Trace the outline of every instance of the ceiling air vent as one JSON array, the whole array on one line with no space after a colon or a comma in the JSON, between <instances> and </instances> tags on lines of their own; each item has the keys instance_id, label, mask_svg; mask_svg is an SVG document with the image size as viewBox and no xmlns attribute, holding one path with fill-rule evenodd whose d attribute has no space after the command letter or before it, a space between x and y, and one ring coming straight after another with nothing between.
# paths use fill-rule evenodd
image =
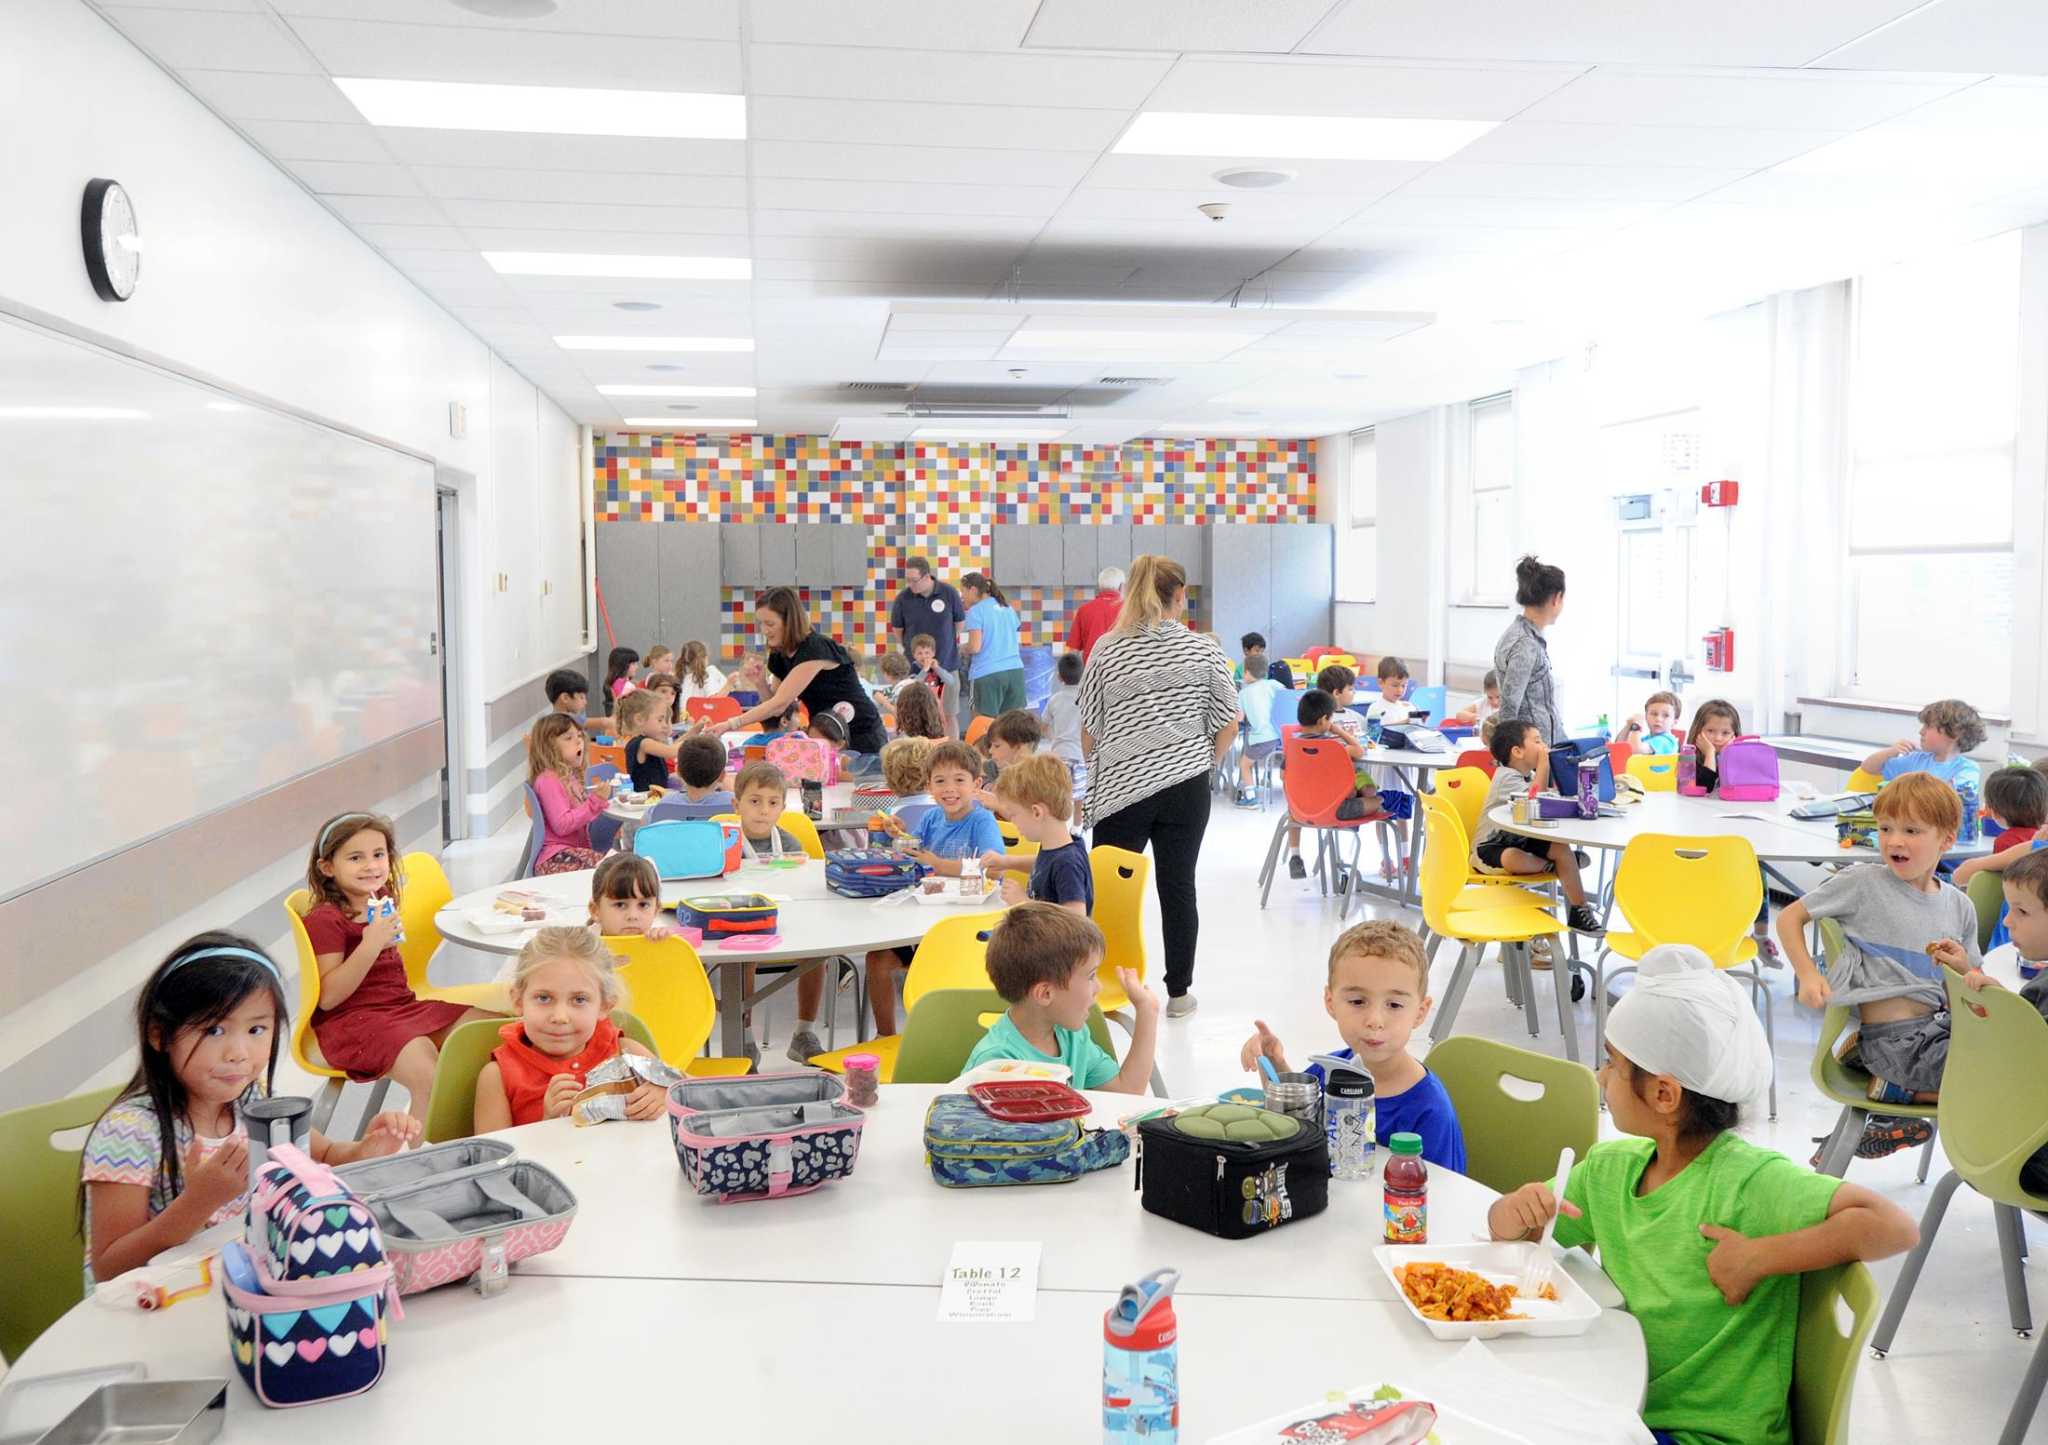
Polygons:
<instances>
[{"instance_id":1,"label":"ceiling air vent","mask_svg":"<svg viewBox=\"0 0 2048 1445\"><path fill-rule=\"evenodd\" d=\"M898 395L908 393L915 389L913 384L903 383L868 382L857 381L843 384L843 389L851 392Z\"/></svg>"},{"instance_id":2,"label":"ceiling air vent","mask_svg":"<svg viewBox=\"0 0 2048 1445\"><path fill-rule=\"evenodd\" d=\"M1105 385L1129 387L1158 386L1167 384L1170 379L1161 377L1133 376L1105 376L1098 379L1098 384Z\"/></svg>"}]
</instances>

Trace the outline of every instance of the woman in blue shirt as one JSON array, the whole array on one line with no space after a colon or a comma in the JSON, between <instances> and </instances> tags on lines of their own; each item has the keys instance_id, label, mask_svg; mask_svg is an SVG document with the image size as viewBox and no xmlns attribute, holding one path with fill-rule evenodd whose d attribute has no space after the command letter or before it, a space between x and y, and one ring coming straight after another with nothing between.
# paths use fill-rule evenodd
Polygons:
<instances>
[{"instance_id":1,"label":"woman in blue shirt","mask_svg":"<svg viewBox=\"0 0 2048 1445\"><path fill-rule=\"evenodd\" d=\"M970 658L969 675L976 715L991 717L1026 706L1024 676L1018 644L1020 621L999 587L986 574L968 573L962 580L961 592L967 607L961 651Z\"/></svg>"}]
</instances>

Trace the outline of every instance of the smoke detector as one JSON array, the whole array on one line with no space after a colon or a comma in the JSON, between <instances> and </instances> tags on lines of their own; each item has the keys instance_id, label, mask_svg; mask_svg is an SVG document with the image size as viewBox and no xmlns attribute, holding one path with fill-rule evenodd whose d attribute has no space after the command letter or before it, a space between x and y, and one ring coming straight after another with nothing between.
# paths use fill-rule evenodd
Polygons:
<instances>
[{"instance_id":1,"label":"smoke detector","mask_svg":"<svg viewBox=\"0 0 2048 1445\"><path fill-rule=\"evenodd\" d=\"M1221 222L1226 220L1231 208L1228 203L1213 202L1200 204L1197 210L1212 222Z\"/></svg>"},{"instance_id":2,"label":"smoke detector","mask_svg":"<svg viewBox=\"0 0 2048 1445\"><path fill-rule=\"evenodd\" d=\"M1213 178L1223 184L1242 189L1268 189L1283 185L1296 178L1296 173L1283 169L1249 167L1223 170L1215 173Z\"/></svg>"}]
</instances>

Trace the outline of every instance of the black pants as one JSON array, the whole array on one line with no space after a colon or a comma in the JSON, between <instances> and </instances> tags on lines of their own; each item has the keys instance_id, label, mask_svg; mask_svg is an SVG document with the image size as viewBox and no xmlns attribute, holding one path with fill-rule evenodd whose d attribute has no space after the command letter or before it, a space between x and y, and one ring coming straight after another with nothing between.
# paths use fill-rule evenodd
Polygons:
<instances>
[{"instance_id":1,"label":"black pants","mask_svg":"<svg viewBox=\"0 0 2048 1445\"><path fill-rule=\"evenodd\" d=\"M1199 931L1196 889L1196 868L1210 813L1210 776L1206 771L1142 799L1096 822L1090 842L1142 853L1150 843L1154 859L1154 881L1160 904L1165 959L1164 976L1168 997L1178 997L1190 990Z\"/></svg>"}]
</instances>

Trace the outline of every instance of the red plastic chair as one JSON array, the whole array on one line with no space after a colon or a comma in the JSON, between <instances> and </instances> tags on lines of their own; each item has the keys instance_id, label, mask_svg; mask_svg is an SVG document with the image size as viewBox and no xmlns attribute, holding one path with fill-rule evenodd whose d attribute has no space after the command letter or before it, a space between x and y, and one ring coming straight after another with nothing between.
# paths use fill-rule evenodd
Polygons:
<instances>
[{"instance_id":1,"label":"red plastic chair","mask_svg":"<svg viewBox=\"0 0 2048 1445\"><path fill-rule=\"evenodd\" d=\"M1287 813L1277 822L1261 877L1261 908L1265 907L1278 866L1281 847L1289 825L1312 829L1318 834L1319 852L1336 852L1335 838L1347 833L1354 839L1348 866L1355 876L1362 846L1360 827L1388 820L1383 811L1356 818L1337 818L1337 811L1357 790L1355 766L1342 743L1333 738L1303 737L1297 725L1290 736L1283 725L1283 788L1288 804Z\"/></svg>"},{"instance_id":2,"label":"red plastic chair","mask_svg":"<svg viewBox=\"0 0 2048 1445\"><path fill-rule=\"evenodd\" d=\"M684 704L685 715L694 721L710 724L736 717L744 710L736 699L726 695L689 698Z\"/></svg>"},{"instance_id":3,"label":"red plastic chair","mask_svg":"<svg viewBox=\"0 0 2048 1445\"><path fill-rule=\"evenodd\" d=\"M1475 749L1461 752L1456 761L1456 766L1460 768L1471 767L1480 769L1486 773L1489 779L1495 774L1498 765L1488 749Z\"/></svg>"},{"instance_id":4,"label":"red plastic chair","mask_svg":"<svg viewBox=\"0 0 2048 1445\"><path fill-rule=\"evenodd\" d=\"M1620 742L1609 742L1607 747L1614 776L1618 778L1626 774L1629 758L1634 755L1631 744Z\"/></svg>"}]
</instances>

